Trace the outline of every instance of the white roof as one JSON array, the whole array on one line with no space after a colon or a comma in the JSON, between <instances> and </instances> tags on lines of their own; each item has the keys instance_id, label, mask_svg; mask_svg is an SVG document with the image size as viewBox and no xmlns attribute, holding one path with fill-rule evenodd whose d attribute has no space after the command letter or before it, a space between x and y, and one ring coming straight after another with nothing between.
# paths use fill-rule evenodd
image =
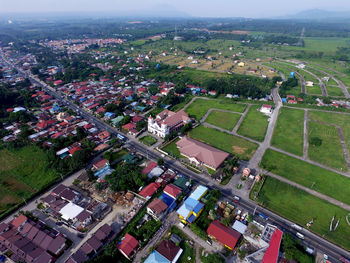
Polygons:
<instances>
[{"instance_id":1,"label":"white roof","mask_svg":"<svg viewBox=\"0 0 350 263\"><path fill-rule=\"evenodd\" d=\"M236 220L233 225L232 228L238 232L242 234L244 234L245 230L246 232L247 226L248 225L246 225L241 222L237 220Z\"/></svg>"},{"instance_id":2,"label":"white roof","mask_svg":"<svg viewBox=\"0 0 350 263\"><path fill-rule=\"evenodd\" d=\"M67 205L62 208L59 212L62 216L63 219L67 221L73 219L77 216L84 210L83 208L79 206L74 204L75 203L68 203Z\"/></svg>"},{"instance_id":3,"label":"white roof","mask_svg":"<svg viewBox=\"0 0 350 263\"><path fill-rule=\"evenodd\" d=\"M155 177L159 177L162 173L163 175L164 170L159 167L158 166L154 168L150 171L152 172L149 172L148 177L150 178Z\"/></svg>"},{"instance_id":4,"label":"white roof","mask_svg":"<svg viewBox=\"0 0 350 263\"><path fill-rule=\"evenodd\" d=\"M69 151L69 149L67 148L63 148L65 149L62 149L56 152L56 155L60 155L64 153Z\"/></svg>"}]
</instances>

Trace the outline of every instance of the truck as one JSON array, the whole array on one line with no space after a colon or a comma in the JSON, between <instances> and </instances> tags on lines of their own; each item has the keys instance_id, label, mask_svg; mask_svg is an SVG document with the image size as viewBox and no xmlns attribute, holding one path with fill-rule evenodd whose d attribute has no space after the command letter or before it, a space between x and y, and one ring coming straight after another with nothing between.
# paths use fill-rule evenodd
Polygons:
<instances>
[{"instance_id":1,"label":"truck","mask_svg":"<svg viewBox=\"0 0 350 263\"><path fill-rule=\"evenodd\" d=\"M292 224L291 227L300 231L304 230L303 229L302 227L296 224Z\"/></svg>"},{"instance_id":2,"label":"truck","mask_svg":"<svg viewBox=\"0 0 350 263\"><path fill-rule=\"evenodd\" d=\"M259 216L264 219L267 220L268 220L268 217L265 215L261 213L260 212Z\"/></svg>"}]
</instances>

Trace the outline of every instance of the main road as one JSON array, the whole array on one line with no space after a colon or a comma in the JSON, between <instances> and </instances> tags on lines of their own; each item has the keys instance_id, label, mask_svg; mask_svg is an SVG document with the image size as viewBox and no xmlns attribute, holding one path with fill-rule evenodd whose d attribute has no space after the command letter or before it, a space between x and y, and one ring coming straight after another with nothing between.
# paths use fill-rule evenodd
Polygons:
<instances>
[{"instance_id":1,"label":"main road","mask_svg":"<svg viewBox=\"0 0 350 263\"><path fill-rule=\"evenodd\" d=\"M148 158L148 159L157 160L163 158L166 166L187 176L195 182L208 186L211 189L215 189L220 190L224 198L234 203L234 189L220 185L209 177L195 173L185 168L176 160L166 157L162 154L150 149L144 145L138 142L135 138L127 137L128 139L127 145ZM114 128L87 112L81 109L70 101L59 94L52 88L45 83L39 80L29 73L17 68L14 64L10 63L4 59L1 48L0 51L0 59L12 68L16 68L24 77L29 78L32 83L40 87L49 94L62 102L80 115L92 122L99 128L106 130L115 136L121 135L125 137ZM295 235L297 231L292 226L294 223L260 206L248 199L240 198L240 205L254 216L254 220L266 223L267 222L275 225L281 229L282 231L291 233ZM300 232L305 236L305 240L302 240L302 243L307 246L312 247L319 251L328 255L329 259L333 262L338 262L340 257L343 256L350 258L350 253L342 248L303 228ZM265 220L258 216L262 214L269 218ZM276 90L273 90L274 94L277 98Z\"/></svg>"}]
</instances>

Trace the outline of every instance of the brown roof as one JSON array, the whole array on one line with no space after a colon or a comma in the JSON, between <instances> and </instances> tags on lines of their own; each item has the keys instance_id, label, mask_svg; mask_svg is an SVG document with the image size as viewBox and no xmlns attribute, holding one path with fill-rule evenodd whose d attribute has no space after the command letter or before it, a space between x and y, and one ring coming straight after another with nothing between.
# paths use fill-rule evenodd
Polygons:
<instances>
[{"instance_id":1,"label":"brown roof","mask_svg":"<svg viewBox=\"0 0 350 263\"><path fill-rule=\"evenodd\" d=\"M9 225L8 224L3 222L3 223L0 224L0 233L4 232L5 230L9 228Z\"/></svg>"},{"instance_id":2,"label":"brown roof","mask_svg":"<svg viewBox=\"0 0 350 263\"><path fill-rule=\"evenodd\" d=\"M101 243L102 242L95 237L93 236L89 239L88 239L86 243L88 244L96 251L101 248L103 244Z\"/></svg>"},{"instance_id":3,"label":"brown roof","mask_svg":"<svg viewBox=\"0 0 350 263\"><path fill-rule=\"evenodd\" d=\"M102 229L98 229L94 234L93 237L94 235L97 239L101 241L105 239L108 235L101 230Z\"/></svg>"},{"instance_id":4,"label":"brown roof","mask_svg":"<svg viewBox=\"0 0 350 263\"><path fill-rule=\"evenodd\" d=\"M86 254L80 249L70 257L74 260L74 262L80 263L86 261L88 259Z\"/></svg>"},{"instance_id":5,"label":"brown roof","mask_svg":"<svg viewBox=\"0 0 350 263\"><path fill-rule=\"evenodd\" d=\"M58 236L53 240L52 241L48 247L48 251L49 251L56 255L59 254L63 247L64 247L66 240L65 238L61 236Z\"/></svg>"},{"instance_id":6,"label":"brown roof","mask_svg":"<svg viewBox=\"0 0 350 263\"><path fill-rule=\"evenodd\" d=\"M165 211L167 209L167 205L161 200L157 198L153 200L148 206L148 208L152 210L152 211L158 215Z\"/></svg>"},{"instance_id":7,"label":"brown roof","mask_svg":"<svg viewBox=\"0 0 350 263\"><path fill-rule=\"evenodd\" d=\"M18 227L25 223L27 221L27 217L22 214L21 214L11 222L12 225L17 228Z\"/></svg>"},{"instance_id":8,"label":"brown roof","mask_svg":"<svg viewBox=\"0 0 350 263\"><path fill-rule=\"evenodd\" d=\"M88 255L95 250L86 242L80 247L80 250L86 254L87 255Z\"/></svg>"},{"instance_id":9,"label":"brown roof","mask_svg":"<svg viewBox=\"0 0 350 263\"><path fill-rule=\"evenodd\" d=\"M51 256L46 252L44 251L40 256L35 262L36 263L47 263L52 262L52 256Z\"/></svg>"},{"instance_id":10,"label":"brown roof","mask_svg":"<svg viewBox=\"0 0 350 263\"><path fill-rule=\"evenodd\" d=\"M46 233L40 230L39 231L33 240L34 241L32 242L38 246L40 246L40 245L46 237L47 235Z\"/></svg>"},{"instance_id":11,"label":"brown roof","mask_svg":"<svg viewBox=\"0 0 350 263\"><path fill-rule=\"evenodd\" d=\"M203 163L214 168L218 168L221 164L229 155L229 154L223 151L217 149L206 144L200 142L196 140L190 138L186 136L185 136L180 140L176 143L176 144L179 149L180 152L186 156L194 158Z\"/></svg>"},{"instance_id":12,"label":"brown roof","mask_svg":"<svg viewBox=\"0 0 350 263\"><path fill-rule=\"evenodd\" d=\"M28 233L33 226L33 224L29 222L27 222L20 231L21 234L24 235Z\"/></svg>"},{"instance_id":13,"label":"brown roof","mask_svg":"<svg viewBox=\"0 0 350 263\"><path fill-rule=\"evenodd\" d=\"M111 226L107 224L105 224L99 228L100 230L104 232L104 233L108 235L113 231Z\"/></svg>"},{"instance_id":14,"label":"brown roof","mask_svg":"<svg viewBox=\"0 0 350 263\"><path fill-rule=\"evenodd\" d=\"M181 110L177 112L173 112L166 109L159 114L157 116L156 121L160 122L161 123L163 121L170 127L174 126L182 122L185 123L187 123L190 119L187 113L186 113L182 110Z\"/></svg>"},{"instance_id":15,"label":"brown roof","mask_svg":"<svg viewBox=\"0 0 350 263\"><path fill-rule=\"evenodd\" d=\"M41 243L40 246L42 248L45 250L47 250L49 246L53 239L53 238L47 235Z\"/></svg>"},{"instance_id":16,"label":"brown roof","mask_svg":"<svg viewBox=\"0 0 350 263\"><path fill-rule=\"evenodd\" d=\"M180 249L179 247L175 245L172 241L168 240L163 240L156 249L157 253L158 252L170 261L173 261Z\"/></svg>"},{"instance_id":17,"label":"brown roof","mask_svg":"<svg viewBox=\"0 0 350 263\"><path fill-rule=\"evenodd\" d=\"M39 257L44 251L40 248L39 247L35 247L34 250L32 250L28 255L27 253L26 259L29 261L33 261ZM31 244L33 243L29 243L27 246L30 244Z\"/></svg>"},{"instance_id":18,"label":"brown roof","mask_svg":"<svg viewBox=\"0 0 350 263\"><path fill-rule=\"evenodd\" d=\"M39 229L37 227L33 226L30 230L27 236L28 239L33 240L36 235L39 231Z\"/></svg>"},{"instance_id":19,"label":"brown roof","mask_svg":"<svg viewBox=\"0 0 350 263\"><path fill-rule=\"evenodd\" d=\"M78 214L76 218L79 222L83 222L90 217L91 217L91 213L90 213L85 210L84 210L79 214Z\"/></svg>"},{"instance_id":20,"label":"brown roof","mask_svg":"<svg viewBox=\"0 0 350 263\"><path fill-rule=\"evenodd\" d=\"M70 201L73 201L76 196L76 193L70 189L68 188L64 190L60 195L62 198Z\"/></svg>"},{"instance_id":21,"label":"brown roof","mask_svg":"<svg viewBox=\"0 0 350 263\"><path fill-rule=\"evenodd\" d=\"M66 188L67 190L67 186L66 186L62 184L59 185L51 192L56 195L60 195Z\"/></svg>"}]
</instances>

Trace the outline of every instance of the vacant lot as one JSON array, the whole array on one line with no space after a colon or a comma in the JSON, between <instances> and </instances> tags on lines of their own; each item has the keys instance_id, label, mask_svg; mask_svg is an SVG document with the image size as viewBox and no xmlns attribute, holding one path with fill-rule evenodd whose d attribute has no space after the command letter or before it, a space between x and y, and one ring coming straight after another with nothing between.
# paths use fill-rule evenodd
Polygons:
<instances>
[{"instance_id":1,"label":"vacant lot","mask_svg":"<svg viewBox=\"0 0 350 263\"><path fill-rule=\"evenodd\" d=\"M337 96L344 97L344 94L341 88L332 86L327 86L326 89L329 96Z\"/></svg>"},{"instance_id":2,"label":"vacant lot","mask_svg":"<svg viewBox=\"0 0 350 263\"><path fill-rule=\"evenodd\" d=\"M27 146L17 150L8 150L6 149L0 150L0 183L1 181L0 190L0 217L8 210L23 202L23 198L27 199L37 192L50 185L53 181L57 179L58 175L55 170L48 168L48 162L46 153L37 146Z\"/></svg>"},{"instance_id":3,"label":"vacant lot","mask_svg":"<svg viewBox=\"0 0 350 263\"><path fill-rule=\"evenodd\" d=\"M350 179L344 176L324 169L319 167L281 153L269 149L265 152L260 165L265 169L273 173L286 178L287 179L314 190L329 196L340 201L350 204L350 188L348 187L350 184Z\"/></svg>"},{"instance_id":4,"label":"vacant lot","mask_svg":"<svg viewBox=\"0 0 350 263\"><path fill-rule=\"evenodd\" d=\"M207 100L201 99L197 99L184 111L190 115L196 118L198 122L207 112L210 108L226 110L242 113L245 110L246 106L245 104L238 104L231 100L221 99L223 100L217 99Z\"/></svg>"},{"instance_id":5,"label":"vacant lot","mask_svg":"<svg viewBox=\"0 0 350 263\"><path fill-rule=\"evenodd\" d=\"M225 129L229 131L232 131L239 119L240 119L241 115L234 113L218 111L216 111L215 110L211 112L205 121L208 123L221 128Z\"/></svg>"},{"instance_id":6,"label":"vacant lot","mask_svg":"<svg viewBox=\"0 0 350 263\"><path fill-rule=\"evenodd\" d=\"M240 138L236 136L225 133L218 130L202 126L200 126L190 131L189 136L194 139L201 141L214 147L220 149L229 153L237 156L241 159L245 160L249 160L256 150L257 149L257 145L253 143L246 140Z\"/></svg>"},{"instance_id":7,"label":"vacant lot","mask_svg":"<svg viewBox=\"0 0 350 263\"><path fill-rule=\"evenodd\" d=\"M336 127L330 125L320 124L312 121L308 123L309 141L310 142L309 147L308 155L310 159L330 167L332 167L341 171L347 171L348 169L347 164L344 157L344 153L341 145L338 131ZM311 142L313 138L319 139L321 143L320 145L316 145Z\"/></svg>"},{"instance_id":8,"label":"vacant lot","mask_svg":"<svg viewBox=\"0 0 350 263\"><path fill-rule=\"evenodd\" d=\"M177 147L175 143L179 141L179 139L177 139L173 141L161 149L166 152L170 155L177 158L181 158L181 156L180 152Z\"/></svg>"},{"instance_id":9,"label":"vacant lot","mask_svg":"<svg viewBox=\"0 0 350 263\"><path fill-rule=\"evenodd\" d=\"M315 111L309 111L309 119L312 120L320 121L340 126L344 135L346 144L348 149L350 148L350 115L348 114L344 114Z\"/></svg>"},{"instance_id":10,"label":"vacant lot","mask_svg":"<svg viewBox=\"0 0 350 263\"><path fill-rule=\"evenodd\" d=\"M282 216L292 220L304 227L313 219L315 221L310 228L310 230L349 250L350 248L350 239L348 238L350 234L350 226L347 225L345 217L349 212L340 208L289 185L270 177L266 179L263 187L260 192L258 198L258 202L264 206L276 212ZM335 216L334 225L339 218L340 222L336 231L332 232L329 231L330 222L333 216Z\"/></svg>"},{"instance_id":11,"label":"vacant lot","mask_svg":"<svg viewBox=\"0 0 350 263\"><path fill-rule=\"evenodd\" d=\"M157 139L149 135L147 135L139 139L142 143L148 146L150 146L156 143L157 141Z\"/></svg>"},{"instance_id":12,"label":"vacant lot","mask_svg":"<svg viewBox=\"0 0 350 263\"><path fill-rule=\"evenodd\" d=\"M251 138L258 141L262 141L264 140L268 124L268 117L259 111L260 107L261 106L252 106L249 110L245 118L240 126L238 130L238 134Z\"/></svg>"},{"instance_id":13,"label":"vacant lot","mask_svg":"<svg viewBox=\"0 0 350 263\"><path fill-rule=\"evenodd\" d=\"M308 94L314 94L321 95L322 93L320 86L316 84L316 85L311 86L313 87L306 87L306 90Z\"/></svg>"},{"instance_id":14,"label":"vacant lot","mask_svg":"<svg viewBox=\"0 0 350 263\"><path fill-rule=\"evenodd\" d=\"M295 109L286 108L282 108L279 115L277 123L272 140L272 145L276 147L297 155L302 156L303 152L303 134L304 124L303 126L304 118L304 111Z\"/></svg>"}]
</instances>

